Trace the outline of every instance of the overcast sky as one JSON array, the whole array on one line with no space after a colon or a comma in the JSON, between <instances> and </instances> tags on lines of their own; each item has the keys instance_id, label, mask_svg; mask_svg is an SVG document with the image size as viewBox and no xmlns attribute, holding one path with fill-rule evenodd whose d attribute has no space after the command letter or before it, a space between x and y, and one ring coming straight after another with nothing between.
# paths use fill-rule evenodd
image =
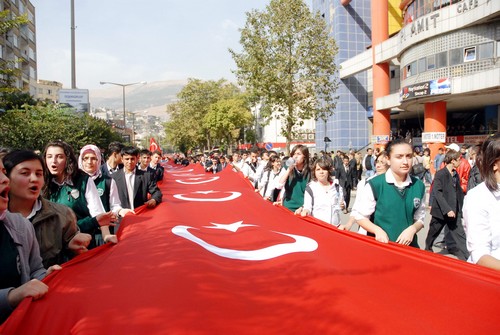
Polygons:
<instances>
[{"instance_id":1,"label":"overcast sky","mask_svg":"<svg viewBox=\"0 0 500 335\"><path fill-rule=\"evenodd\" d=\"M234 80L234 76L230 71L236 67L227 48L232 48L240 51L239 41L240 35L239 29L244 26L246 19L245 13L253 9L263 10L270 0L259 0L134 0L75 0L76 50L76 82L78 88L93 89L100 87L99 81L109 81L119 83L148 82L194 78L209 80L225 79ZM31 0L36 9L38 79L61 81L64 88L71 88L71 57L70 0Z\"/></svg>"}]
</instances>

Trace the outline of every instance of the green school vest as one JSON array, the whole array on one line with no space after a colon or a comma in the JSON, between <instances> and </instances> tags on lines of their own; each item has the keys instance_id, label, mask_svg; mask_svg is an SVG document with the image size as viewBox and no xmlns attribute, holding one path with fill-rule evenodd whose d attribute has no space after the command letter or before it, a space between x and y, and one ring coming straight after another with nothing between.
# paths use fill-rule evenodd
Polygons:
<instances>
[{"instance_id":1,"label":"green school vest","mask_svg":"<svg viewBox=\"0 0 500 335\"><path fill-rule=\"evenodd\" d=\"M73 210L77 218L77 223L81 232L93 235L99 226L96 219L91 217L87 204L85 193L89 176L80 172L73 180L73 186L66 183L61 185L51 182L49 186L49 195L48 200L67 206Z\"/></svg>"},{"instance_id":2,"label":"green school vest","mask_svg":"<svg viewBox=\"0 0 500 335\"><path fill-rule=\"evenodd\" d=\"M395 242L402 231L414 223L413 217L415 212L419 207L425 192L425 185L417 178L411 177L412 183L402 190L400 190L393 184L386 183L385 174L382 174L373 178L368 181L372 189L376 204L374 215L374 224L378 225L387 233L389 240ZM417 235L416 233L413 240L410 245L418 248Z\"/></svg>"}]
</instances>

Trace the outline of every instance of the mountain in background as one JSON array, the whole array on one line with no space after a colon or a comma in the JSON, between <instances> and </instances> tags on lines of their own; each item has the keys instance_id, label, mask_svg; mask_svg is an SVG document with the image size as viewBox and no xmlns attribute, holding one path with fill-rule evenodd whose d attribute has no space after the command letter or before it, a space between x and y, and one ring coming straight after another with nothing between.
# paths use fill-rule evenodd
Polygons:
<instances>
[{"instance_id":1,"label":"mountain in background","mask_svg":"<svg viewBox=\"0 0 500 335\"><path fill-rule=\"evenodd\" d=\"M168 117L166 110L167 105L176 101L176 96L187 83L187 80L183 81L161 81L143 84L139 84L125 87L125 100L126 110L132 112L148 111L149 115L157 116L166 121ZM119 111L123 111L123 90L121 86L106 84L100 89L94 89L89 91L90 99L91 108L100 108L113 109Z\"/></svg>"}]
</instances>

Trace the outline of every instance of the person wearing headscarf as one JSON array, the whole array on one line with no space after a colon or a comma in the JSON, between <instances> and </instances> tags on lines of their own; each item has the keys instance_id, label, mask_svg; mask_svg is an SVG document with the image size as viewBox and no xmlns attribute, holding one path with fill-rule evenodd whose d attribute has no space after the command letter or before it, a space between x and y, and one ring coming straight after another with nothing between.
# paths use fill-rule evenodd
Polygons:
<instances>
[{"instance_id":1,"label":"person wearing headscarf","mask_svg":"<svg viewBox=\"0 0 500 335\"><path fill-rule=\"evenodd\" d=\"M116 183L112 178L102 173L101 167L101 152L97 146L89 144L84 146L80 151L80 154L78 158L78 168L84 172L93 180L105 211L110 212L117 216L122 217L133 210L122 208ZM97 245L102 244L102 237L96 234L96 239Z\"/></svg>"},{"instance_id":2,"label":"person wearing headscarf","mask_svg":"<svg viewBox=\"0 0 500 335\"><path fill-rule=\"evenodd\" d=\"M45 186L44 192L44 196L51 201L65 205L71 208L77 217L77 223L81 232L90 234L93 237L88 249L97 246L95 236L102 232L103 241L116 243L116 236L110 234L109 226L114 225L117 220L117 216L111 211L106 212L103 206L95 184L89 175L78 169L78 162L71 146L63 141L58 140L49 143L44 150L43 158L48 170L48 180Z\"/></svg>"}]
</instances>

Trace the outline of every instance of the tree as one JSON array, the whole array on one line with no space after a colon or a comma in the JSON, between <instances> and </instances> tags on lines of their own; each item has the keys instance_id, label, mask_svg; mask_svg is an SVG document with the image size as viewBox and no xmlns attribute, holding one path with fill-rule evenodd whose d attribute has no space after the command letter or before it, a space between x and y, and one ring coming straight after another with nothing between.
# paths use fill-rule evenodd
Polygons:
<instances>
[{"instance_id":1,"label":"tree","mask_svg":"<svg viewBox=\"0 0 500 335\"><path fill-rule=\"evenodd\" d=\"M252 124L253 117L248 107L248 103L246 98L242 93L231 98L224 98L211 105L209 111L205 116L203 121L205 126L209 131L211 137L219 140L213 144L220 145L226 144L230 149L238 138L240 133L240 129Z\"/></svg>"},{"instance_id":2,"label":"tree","mask_svg":"<svg viewBox=\"0 0 500 335\"><path fill-rule=\"evenodd\" d=\"M245 99L241 94L240 90L233 84L228 83L224 80L212 81L203 81L196 79L189 79L187 85L181 90L177 96L179 101L167 107L167 111L170 115L170 121L165 124L167 139L175 146L184 152L197 148L205 148L209 149L215 144L219 143L222 138L229 140L227 133L221 129L226 126L234 130L234 127L238 127L247 125L244 121L248 120L248 116L241 111ZM231 116L224 116L220 115L226 111L231 111ZM235 120L234 115L235 114L242 118L241 120Z\"/></svg>"},{"instance_id":3,"label":"tree","mask_svg":"<svg viewBox=\"0 0 500 335\"><path fill-rule=\"evenodd\" d=\"M116 132L103 120L95 118L86 114L79 114L59 106L50 104L46 106L30 106L26 105L20 109L14 109L0 115L0 130L2 134L0 138L0 146L13 149L23 149L42 150L48 142L58 139L62 139L71 145L77 150L83 146L91 143L105 149L111 141L121 141L121 136Z\"/></svg>"},{"instance_id":4,"label":"tree","mask_svg":"<svg viewBox=\"0 0 500 335\"><path fill-rule=\"evenodd\" d=\"M235 73L240 83L262 102L261 116L268 121L274 118L280 119L283 125L282 134L287 140L286 149L288 154L295 126L301 126L304 120L312 118L325 120L334 113L337 98L335 94L338 87L337 69L334 61L338 50L335 42L328 34L326 23L317 12L314 16L302 0L272 0L264 11L255 10L248 12L245 26L241 31L240 42L243 48L241 54L229 49L237 66Z\"/></svg>"}]
</instances>

